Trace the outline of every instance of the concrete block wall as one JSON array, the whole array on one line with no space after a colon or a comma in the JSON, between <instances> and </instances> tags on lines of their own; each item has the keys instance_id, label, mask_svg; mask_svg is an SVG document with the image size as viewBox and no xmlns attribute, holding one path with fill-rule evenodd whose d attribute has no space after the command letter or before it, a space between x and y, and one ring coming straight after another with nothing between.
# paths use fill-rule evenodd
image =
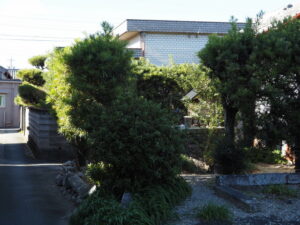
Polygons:
<instances>
[{"instance_id":1,"label":"concrete block wall","mask_svg":"<svg viewBox=\"0 0 300 225\"><path fill-rule=\"evenodd\" d=\"M173 62L177 64L184 63L199 63L199 59L196 54L205 46L208 40L208 35L184 34L171 34L149 33L144 33L144 42L145 48L144 50L145 58L149 59L150 62L156 65L169 65L170 57L175 61Z\"/></svg>"},{"instance_id":2,"label":"concrete block wall","mask_svg":"<svg viewBox=\"0 0 300 225\"><path fill-rule=\"evenodd\" d=\"M72 158L74 157L74 152L72 146L68 144L65 138L57 132L58 128L56 121L52 115L48 112L29 108L28 113L24 113L27 115L28 127L27 126L28 132L27 131L28 139L28 144L38 158L53 159L62 160Z\"/></svg>"}]
</instances>

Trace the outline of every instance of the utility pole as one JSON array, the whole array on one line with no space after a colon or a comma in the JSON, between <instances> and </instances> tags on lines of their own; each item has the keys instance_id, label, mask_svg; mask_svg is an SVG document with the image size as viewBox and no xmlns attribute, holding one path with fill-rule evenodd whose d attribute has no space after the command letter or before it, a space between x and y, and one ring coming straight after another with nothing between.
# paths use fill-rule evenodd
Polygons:
<instances>
[{"instance_id":1,"label":"utility pole","mask_svg":"<svg viewBox=\"0 0 300 225\"><path fill-rule=\"evenodd\" d=\"M13 61L16 61L12 59L14 58L10 57L12 58L8 59L10 64L8 67L8 69L14 69L13 65Z\"/></svg>"}]
</instances>

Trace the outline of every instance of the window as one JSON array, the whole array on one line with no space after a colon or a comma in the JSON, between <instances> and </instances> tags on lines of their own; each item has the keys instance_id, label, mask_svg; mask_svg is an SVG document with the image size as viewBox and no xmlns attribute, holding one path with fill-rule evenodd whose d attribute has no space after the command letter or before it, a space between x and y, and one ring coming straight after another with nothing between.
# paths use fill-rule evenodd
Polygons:
<instances>
[{"instance_id":1,"label":"window","mask_svg":"<svg viewBox=\"0 0 300 225\"><path fill-rule=\"evenodd\" d=\"M0 107L5 107L5 95L4 94L0 94Z\"/></svg>"}]
</instances>

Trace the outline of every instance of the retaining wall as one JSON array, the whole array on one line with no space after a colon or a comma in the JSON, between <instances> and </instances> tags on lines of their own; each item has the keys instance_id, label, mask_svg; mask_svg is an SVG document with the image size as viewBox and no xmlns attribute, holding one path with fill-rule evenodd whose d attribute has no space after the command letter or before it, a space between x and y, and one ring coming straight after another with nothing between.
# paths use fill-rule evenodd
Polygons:
<instances>
[{"instance_id":1,"label":"retaining wall","mask_svg":"<svg viewBox=\"0 0 300 225\"><path fill-rule=\"evenodd\" d=\"M24 117L25 130L24 134L27 136L28 144L37 158L47 159L64 160L74 158L74 152L72 146L68 144L65 138L57 132L58 128L55 118L47 111L40 110L29 108L27 108L24 114L25 118Z\"/></svg>"}]
</instances>

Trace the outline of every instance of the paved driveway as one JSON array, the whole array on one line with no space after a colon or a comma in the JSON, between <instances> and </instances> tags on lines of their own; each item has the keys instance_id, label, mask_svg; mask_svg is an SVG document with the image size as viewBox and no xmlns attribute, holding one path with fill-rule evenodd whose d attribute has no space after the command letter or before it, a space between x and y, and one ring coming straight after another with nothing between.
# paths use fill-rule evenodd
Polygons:
<instances>
[{"instance_id":1,"label":"paved driveway","mask_svg":"<svg viewBox=\"0 0 300 225\"><path fill-rule=\"evenodd\" d=\"M35 160L25 156L24 152L25 148L23 137L15 130L0 130L0 225L67 225L66 215L70 213L74 207L72 203L66 200L55 185L55 177L59 168L58 164Z\"/></svg>"}]
</instances>

